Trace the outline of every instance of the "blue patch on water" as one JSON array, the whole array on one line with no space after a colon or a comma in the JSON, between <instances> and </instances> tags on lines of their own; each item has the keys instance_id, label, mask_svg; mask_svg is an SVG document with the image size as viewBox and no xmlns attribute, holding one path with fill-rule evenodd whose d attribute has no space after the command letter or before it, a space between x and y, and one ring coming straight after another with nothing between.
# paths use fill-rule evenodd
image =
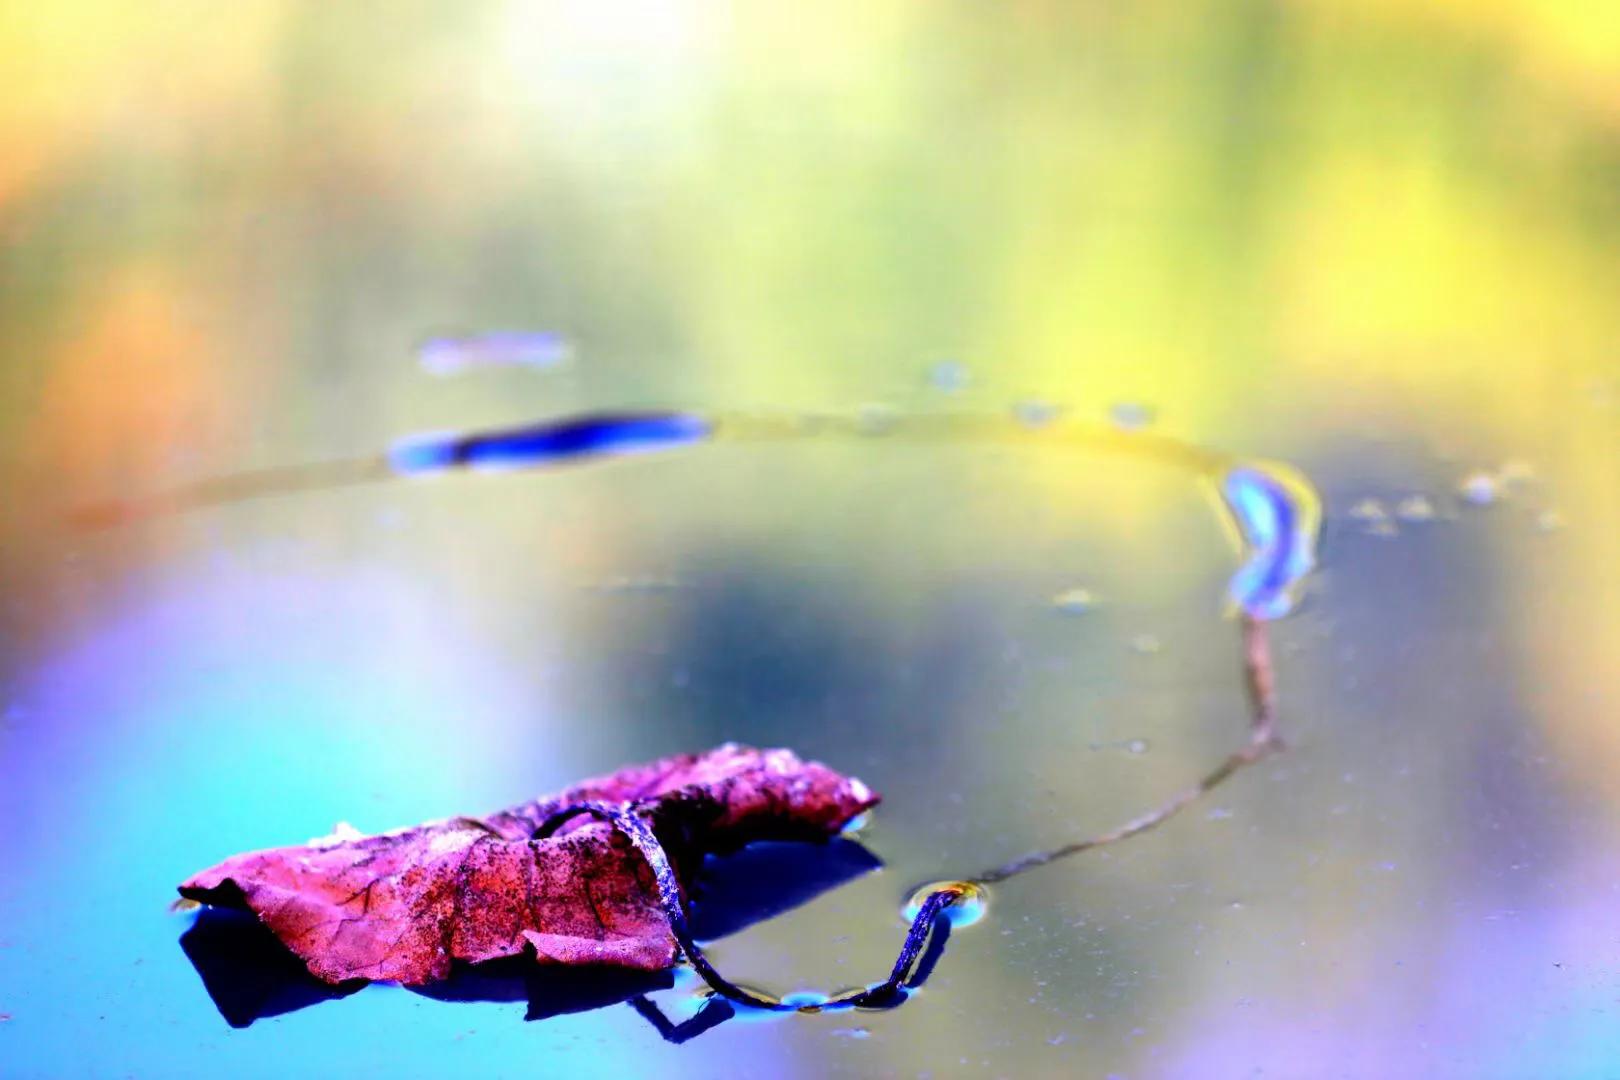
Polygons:
<instances>
[{"instance_id":1,"label":"blue patch on water","mask_svg":"<svg viewBox=\"0 0 1620 1080\"><path fill-rule=\"evenodd\" d=\"M1278 619L1295 609L1299 585L1315 565L1316 513L1307 492L1296 492L1276 476L1257 468L1241 467L1230 471L1223 481L1222 494L1242 534L1247 559L1229 583L1228 592L1233 602L1253 619L1266 620Z\"/></svg>"},{"instance_id":2,"label":"blue patch on water","mask_svg":"<svg viewBox=\"0 0 1620 1080\"><path fill-rule=\"evenodd\" d=\"M486 469L512 469L591 457L648 452L687 445L709 438L714 426L702 417L683 413L647 413L598 415L484 433L418 437L401 441L390 452L390 464L398 473L411 474L436 471L459 466Z\"/></svg>"},{"instance_id":3,"label":"blue patch on water","mask_svg":"<svg viewBox=\"0 0 1620 1080\"><path fill-rule=\"evenodd\" d=\"M436 337L423 342L417 351L424 370L437 375L451 375L481 367L520 366L535 368L554 367L567 361L571 352L568 340L559 333L547 331L495 331L482 334L460 337Z\"/></svg>"},{"instance_id":4,"label":"blue patch on water","mask_svg":"<svg viewBox=\"0 0 1620 1080\"><path fill-rule=\"evenodd\" d=\"M456 444L459 437L455 435L421 435L400 440L391 447L388 453L389 466L398 474L406 475L443 470L456 465Z\"/></svg>"}]
</instances>

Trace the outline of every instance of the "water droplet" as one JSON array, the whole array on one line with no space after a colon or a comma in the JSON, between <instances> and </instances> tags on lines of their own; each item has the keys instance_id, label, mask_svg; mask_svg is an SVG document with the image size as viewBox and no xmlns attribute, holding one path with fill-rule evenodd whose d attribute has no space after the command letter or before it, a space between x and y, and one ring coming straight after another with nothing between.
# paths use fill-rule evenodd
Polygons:
<instances>
[{"instance_id":1,"label":"water droplet","mask_svg":"<svg viewBox=\"0 0 1620 1080\"><path fill-rule=\"evenodd\" d=\"M1050 603L1053 608L1065 614L1072 615L1085 614L1096 606L1097 598L1090 590L1078 587L1061 591L1053 596Z\"/></svg>"},{"instance_id":2,"label":"water droplet","mask_svg":"<svg viewBox=\"0 0 1620 1080\"><path fill-rule=\"evenodd\" d=\"M1481 507L1492 505L1502 497L1502 485L1497 477L1486 471L1476 471L1464 477L1457 485L1457 492L1464 502L1472 506Z\"/></svg>"},{"instance_id":3,"label":"water droplet","mask_svg":"<svg viewBox=\"0 0 1620 1080\"><path fill-rule=\"evenodd\" d=\"M1157 654L1162 648L1162 644L1159 638L1153 634L1143 633L1134 636L1130 642L1130 648L1138 654L1147 655Z\"/></svg>"},{"instance_id":4,"label":"water droplet","mask_svg":"<svg viewBox=\"0 0 1620 1080\"><path fill-rule=\"evenodd\" d=\"M1358 501L1349 509L1348 516L1361 524L1363 532L1368 535L1388 538L1398 535L1398 528L1392 519L1389 510L1380 499L1368 497Z\"/></svg>"},{"instance_id":5,"label":"water droplet","mask_svg":"<svg viewBox=\"0 0 1620 1080\"><path fill-rule=\"evenodd\" d=\"M1368 535L1381 538L1392 538L1399 535L1399 527L1392 521L1384 520L1370 523L1365 527L1364 532Z\"/></svg>"},{"instance_id":6,"label":"water droplet","mask_svg":"<svg viewBox=\"0 0 1620 1080\"><path fill-rule=\"evenodd\" d=\"M860 406L856 419L856 428L859 434L871 436L890 434L899 424L899 413L891 406L880 403L870 403Z\"/></svg>"},{"instance_id":7,"label":"water droplet","mask_svg":"<svg viewBox=\"0 0 1620 1080\"><path fill-rule=\"evenodd\" d=\"M1142 755L1148 753L1150 746L1148 739L1136 738L1127 741L1124 745L1128 753L1135 755Z\"/></svg>"},{"instance_id":8,"label":"water droplet","mask_svg":"<svg viewBox=\"0 0 1620 1080\"><path fill-rule=\"evenodd\" d=\"M943 889L958 892L958 899L943 912L952 928L966 927L981 921L987 912L989 897L988 889L974 882L960 881L937 881L922 886L914 891L902 909L902 916L908 924L915 920L928 896Z\"/></svg>"},{"instance_id":9,"label":"water droplet","mask_svg":"<svg viewBox=\"0 0 1620 1080\"><path fill-rule=\"evenodd\" d=\"M928 380L932 387L944 393L958 393L967 388L971 381L971 374L965 364L957 360L941 360L930 367L928 375Z\"/></svg>"},{"instance_id":10,"label":"water droplet","mask_svg":"<svg viewBox=\"0 0 1620 1080\"><path fill-rule=\"evenodd\" d=\"M1437 515L1435 507L1430 499L1419 493L1402 498L1396 505L1395 514L1401 520L1414 523L1433 521Z\"/></svg>"},{"instance_id":11,"label":"water droplet","mask_svg":"<svg viewBox=\"0 0 1620 1080\"><path fill-rule=\"evenodd\" d=\"M1384 505L1379 499L1369 497L1361 499L1350 508L1348 516L1354 520L1364 523L1384 521L1388 519L1389 514Z\"/></svg>"},{"instance_id":12,"label":"water droplet","mask_svg":"<svg viewBox=\"0 0 1620 1080\"><path fill-rule=\"evenodd\" d=\"M1120 402L1110 408L1110 419L1117 428L1128 431L1140 430L1151 425L1156 420L1156 412L1151 406L1136 402Z\"/></svg>"},{"instance_id":13,"label":"water droplet","mask_svg":"<svg viewBox=\"0 0 1620 1080\"><path fill-rule=\"evenodd\" d=\"M1018 423L1028 428L1036 429L1048 426L1057 420L1061 411L1059 407L1051 403L1038 400L1027 400L1016 403L1013 408L1014 416Z\"/></svg>"},{"instance_id":14,"label":"water droplet","mask_svg":"<svg viewBox=\"0 0 1620 1080\"><path fill-rule=\"evenodd\" d=\"M814 991L798 991L783 996L780 1000L782 1004L790 1006L804 1013L812 1013L821 1011L822 1006L826 1005L830 999L826 994Z\"/></svg>"}]
</instances>

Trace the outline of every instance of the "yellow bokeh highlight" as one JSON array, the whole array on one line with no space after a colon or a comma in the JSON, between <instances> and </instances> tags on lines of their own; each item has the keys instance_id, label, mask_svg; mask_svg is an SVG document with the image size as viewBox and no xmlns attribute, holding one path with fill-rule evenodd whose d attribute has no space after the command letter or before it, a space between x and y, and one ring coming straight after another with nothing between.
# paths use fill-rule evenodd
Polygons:
<instances>
[{"instance_id":1,"label":"yellow bokeh highlight","mask_svg":"<svg viewBox=\"0 0 1620 1080\"><path fill-rule=\"evenodd\" d=\"M0 222L15 250L0 305L23 358L8 374L6 456L59 470L69 495L160 484L188 452L251 459L245 418L338 441L373 434L340 401L399 424L503 421L574 408L669 405L721 412L941 407L921 386L930 363L960 360L974 384L951 408L1004 418L1016 400L1040 398L1091 424L1121 401L1152 406L1165 435L1243 453L1307 460L1374 426L1465 454L1532 458L1569 518L1552 594L1531 590L1500 566L1500 588L1515 595L1521 681L1545 695L1538 718L1597 784L1620 763L1606 659L1620 649L1612 587L1620 523L1615 412L1593 391L1620 378L1620 5L1552 0L1284 0L1278 3L1016 4L978 11L927 4L516 3L460 6L54 2L0 6ZM1197 573L1169 522L1189 498L1184 479L1032 447L1023 472L1058 528L1099 528L1184 588ZM594 326L567 392L429 387L406 378L408 342L442 315ZM976 491L965 512L994 515L1000 492Z\"/></svg>"}]
</instances>

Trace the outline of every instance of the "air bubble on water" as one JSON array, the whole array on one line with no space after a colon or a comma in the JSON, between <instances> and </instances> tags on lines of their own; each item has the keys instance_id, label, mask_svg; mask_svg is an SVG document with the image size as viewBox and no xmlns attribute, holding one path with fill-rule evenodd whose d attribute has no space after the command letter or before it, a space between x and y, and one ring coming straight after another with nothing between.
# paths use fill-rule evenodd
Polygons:
<instances>
[{"instance_id":1,"label":"air bubble on water","mask_svg":"<svg viewBox=\"0 0 1620 1080\"><path fill-rule=\"evenodd\" d=\"M1389 517L1389 513L1382 502L1375 498L1368 497L1358 501L1349 509L1348 516L1352 519L1365 524L1387 521Z\"/></svg>"},{"instance_id":2,"label":"air bubble on water","mask_svg":"<svg viewBox=\"0 0 1620 1080\"><path fill-rule=\"evenodd\" d=\"M1468 474L1458 482L1457 493L1464 502L1474 507L1484 507L1496 503L1503 495L1501 479L1487 471L1479 470Z\"/></svg>"},{"instance_id":3,"label":"air bubble on water","mask_svg":"<svg viewBox=\"0 0 1620 1080\"><path fill-rule=\"evenodd\" d=\"M1368 535L1381 538L1392 538L1399 535L1399 527L1392 521L1384 520L1370 523L1366 526L1364 531Z\"/></svg>"},{"instance_id":4,"label":"air bubble on water","mask_svg":"<svg viewBox=\"0 0 1620 1080\"><path fill-rule=\"evenodd\" d=\"M1121 402L1113 405L1109 412L1111 422L1119 429L1129 431L1141 430L1153 424L1156 417L1156 412L1153 407L1139 402Z\"/></svg>"},{"instance_id":5,"label":"air bubble on water","mask_svg":"<svg viewBox=\"0 0 1620 1080\"><path fill-rule=\"evenodd\" d=\"M1133 636L1130 642L1130 647L1134 652L1144 655L1150 655L1159 653L1163 647L1159 638L1152 634L1144 633Z\"/></svg>"},{"instance_id":6,"label":"air bubble on water","mask_svg":"<svg viewBox=\"0 0 1620 1080\"><path fill-rule=\"evenodd\" d=\"M856 419L856 429L859 434L871 436L890 434L899 424L899 413L891 406L880 403L867 403L859 407Z\"/></svg>"},{"instance_id":7,"label":"air bubble on water","mask_svg":"<svg viewBox=\"0 0 1620 1080\"><path fill-rule=\"evenodd\" d=\"M1057 420L1061 412L1060 407L1045 401L1032 399L1018 402L1013 407L1013 414L1016 421L1026 428L1037 429L1049 426Z\"/></svg>"},{"instance_id":8,"label":"air bubble on water","mask_svg":"<svg viewBox=\"0 0 1620 1080\"><path fill-rule=\"evenodd\" d=\"M790 1006L801 1012L819 1012L830 1000L829 996L817 991L798 991L783 996L780 1000L781 1004Z\"/></svg>"},{"instance_id":9,"label":"air bubble on water","mask_svg":"<svg viewBox=\"0 0 1620 1080\"><path fill-rule=\"evenodd\" d=\"M1060 591L1051 598L1050 607L1064 614L1071 615L1085 614L1097 606L1097 597L1089 589L1077 587Z\"/></svg>"},{"instance_id":10,"label":"air bubble on water","mask_svg":"<svg viewBox=\"0 0 1620 1080\"><path fill-rule=\"evenodd\" d=\"M818 412L802 412L792 417L791 421L798 434L805 435L817 435L822 434L838 426L837 417L831 414Z\"/></svg>"},{"instance_id":11,"label":"air bubble on water","mask_svg":"<svg viewBox=\"0 0 1620 1080\"><path fill-rule=\"evenodd\" d=\"M937 881L921 886L914 890L902 909L902 916L909 925L915 920L929 896L944 889L958 892L958 899L943 911L943 915L953 928L970 926L982 920L987 912L989 897L988 890L980 884L966 881Z\"/></svg>"},{"instance_id":12,"label":"air bubble on water","mask_svg":"<svg viewBox=\"0 0 1620 1080\"><path fill-rule=\"evenodd\" d=\"M940 360L931 366L928 373L928 381L933 388L939 391L952 394L960 392L967 388L971 381L971 374L967 366L959 360Z\"/></svg>"},{"instance_id":13,"label":"air bubble on water","mask_svg":"<svg viewBox=\"0 0 1620 1080\"><path fill-rule=\"evenodd\" d=\"M1419 493L1403 497L1396 505L1395 514L1400 520L1412 523L1433 521L1437 515L1435 506L1429 498Z\"/></svg>"},{"instance_id":14,"label":"air bubble on water","mask_svg":"<svg viewBox=\"0 0 1620 1080\"><path fill-rule=\"evenodd\" d=\"M1124 745L1128 753L1135 755L1143 755L1147 753L1151 747L1148 739L1136 738L1127 741Z\"/></svg>"}]
</instances>

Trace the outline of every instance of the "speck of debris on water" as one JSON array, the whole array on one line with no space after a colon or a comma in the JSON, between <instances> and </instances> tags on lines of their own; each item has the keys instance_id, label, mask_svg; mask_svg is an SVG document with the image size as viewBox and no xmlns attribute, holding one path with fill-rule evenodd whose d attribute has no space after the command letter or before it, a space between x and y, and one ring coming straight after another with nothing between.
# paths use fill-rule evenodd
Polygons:
<instances>
[{"instance_id":1,"label":"speck of debris on water","mask_svg":"<svg viewBox=\"0 0 1620 1080\"><path fill-rule=\"evenodd\" d=\"M1054 609L1065 614L1078 615L1091 610L1097 603L1097 597L1088 589L1077 587L1061 591L1052 597L1050 603Z\"/></svg>"},{"instance_id":2,"label":"speck of debris on water","mask_svg":"<svg viewBox=\"0 0 1620 1080\"><path fill-rule=\"evenodd\" d=\"M1414 494L1401 499L1396 506L1395 513L1397 517L1404 521L1411 522L1424 522L1433 520L1436 516L1436 511L1432 502L1425 496L1418 494Z\"/></svg>"},{"instance_id":3,"label":"speck of debris on water","mask_svg":"<svg viewBox=\"0 0 1620 1080\"><path fill-rule=\"evenodd\" d=\"M1465 503L1477 507L1489 506L1499 501L1502 495L1502 483L1498 477L1486 471L1474 471L1463 478L1457 485L1457 493Z\"/></svg>"}]
</instances>

